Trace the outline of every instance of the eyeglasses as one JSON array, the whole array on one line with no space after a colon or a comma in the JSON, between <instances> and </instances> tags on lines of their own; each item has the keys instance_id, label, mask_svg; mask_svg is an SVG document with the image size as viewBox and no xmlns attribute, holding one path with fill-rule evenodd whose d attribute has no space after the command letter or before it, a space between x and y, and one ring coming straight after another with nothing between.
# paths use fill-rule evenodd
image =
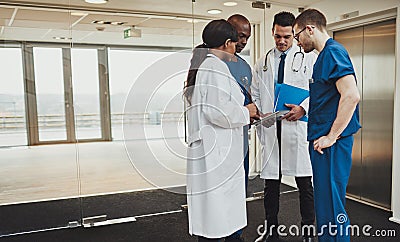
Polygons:
<instances>
[{"instance_id":1,"label":"eyeglasses","mask_svg":"<svg viewBox=\"0 0 400 242\"><path fill-rule=\"evenodd\" d=\"M305 27L300 31L296 34L295 33L294 38L297 39L295 40L299 42L299 36L307 27L308 26Z\"/></svg>"}]
</instances>

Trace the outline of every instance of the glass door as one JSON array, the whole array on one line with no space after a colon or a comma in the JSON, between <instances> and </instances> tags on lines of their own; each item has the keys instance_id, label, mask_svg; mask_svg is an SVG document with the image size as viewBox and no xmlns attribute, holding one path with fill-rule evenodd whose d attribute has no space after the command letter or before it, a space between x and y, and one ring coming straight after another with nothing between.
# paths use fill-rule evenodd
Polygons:
<instances>
[{"instance_id":1,"label":"glass door","mask_svg":"<svg viewBox=\"0 0 400 242\"><path fill-rule=\"evenodd\" d=\"M110 129L107 114L109 111L109 105L107 105L108 89L107 63L100 64L105 58L105 53L104 48L73 48L54 45L50 46L46 46L42 44L32 44L31 50L32 54L32 64L34 68L33 74L35 94L35 103L31 103L31 109L35 110L31 126L38 127L30 130L31 144L70 143L81 141L111 140ZM28 53L26 59L30 59Z\"/></svg>"},{"instance_id":2,"label":"glass door","mask_svg":"<svg viewBox=\"0 0 400 242\"><path fill-rule=\"evenodd\" d=\"M76 137L78 140L99 139L102 137L100 108L99 79L99 74L104 75L106 72L106 67L98 65L98 54L97 49L75 49L71 49L71 61L72 75L73 97L74 105L75 125Z\"/></svg>"},{"instance_id":3,"label":"glass door","mask_svg":"<svg viewBox=\"0 0 400 242\"><path fill-rule=\"evenodd\" d=\"M67 141L67 129L71 129L71 125L67 125L67 117L66 112L71 111L72 104L68 99L64 89L66 87L64 82L63 57L62 48L33 47L34 76L36 93L38 132L39 142L63 141ZM68 139L73 140L73 136Z\"/></svg>"}]
</instances>

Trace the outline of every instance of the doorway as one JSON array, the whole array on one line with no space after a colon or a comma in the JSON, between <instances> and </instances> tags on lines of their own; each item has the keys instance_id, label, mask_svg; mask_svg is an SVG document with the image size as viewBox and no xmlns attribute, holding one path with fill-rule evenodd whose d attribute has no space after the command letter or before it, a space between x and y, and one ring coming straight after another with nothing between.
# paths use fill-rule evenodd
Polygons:
<instances>
[{"instance_id":1,"label":"doorway","mask_svg":"<svg viewBox=\"0 0 400 242\"><path fill-rule=\"evenodd\" d=\"M392 172L393 128L394 102L395 68L395 44L396 20L390 20L336 32L335 31L334 38L346 47L352 59L356 73L358 85L361 94L360 109L360 119L362 128L355 136L355 140L353 148L353 165L347 191L347 194L359 200L374 204L389 209L391 208Z\"/></svg>"},{"instance_id":2,"label":"doorway","mask_svg":"<svg viewBox=\"0 0 400 242\"><path fill-rule=\"evenodd\" d=\"M25 70L25 77L27 93L28 117L28 127L29 145L34 145L56 143L70 143L88 141L98 141L111 140L111 128L109 118L110 111L108 93L108 68L106 54L106 48L73 48L61 46L46 46L39 44L30 44L24 47L24 59L27 66L34 66L28 70Z\"/></svg>"}]
</instances>

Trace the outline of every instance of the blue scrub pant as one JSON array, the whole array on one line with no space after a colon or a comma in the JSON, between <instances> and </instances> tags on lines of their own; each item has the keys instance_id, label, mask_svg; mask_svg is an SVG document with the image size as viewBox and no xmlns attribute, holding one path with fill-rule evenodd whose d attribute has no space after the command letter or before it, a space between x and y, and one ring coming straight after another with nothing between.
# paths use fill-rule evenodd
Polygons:
<instances>
[{"instance_id":1,"label":"blue scrub pant","mask_svg":"<svg viewBox=\"0 0 400 242\"><path fill-rule=\"evenodd\" d=\"M350 221L345 210L346 194L346 188L350 174L352 162L352 156L353 136L341 137L333 146L323 149L324 154L319 153L313 149L313 142L309 142L309 151L313 170L314 192L314 199L316 215L318 237L320 242L350 242Z\"/></svg>"}]
</instances>

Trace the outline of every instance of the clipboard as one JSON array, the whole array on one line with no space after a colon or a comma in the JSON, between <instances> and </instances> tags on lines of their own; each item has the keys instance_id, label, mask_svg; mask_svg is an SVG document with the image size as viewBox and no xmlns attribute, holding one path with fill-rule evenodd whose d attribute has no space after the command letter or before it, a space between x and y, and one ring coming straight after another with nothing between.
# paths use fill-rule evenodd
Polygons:
<instances>
[{"instance_id":1,"label":"clipboard","mask_svg":"<svg viewBox=\"0 0 400 242\"><path fill-rule=\"evenodd\" d=\"M277 111L270 114L258 120L251 124L257 126L266 122L273 122L273 123L277 120L278 120L287 113L290 111L288 110L284 110L280 111Z\"/></svg>"}]
</instances>

